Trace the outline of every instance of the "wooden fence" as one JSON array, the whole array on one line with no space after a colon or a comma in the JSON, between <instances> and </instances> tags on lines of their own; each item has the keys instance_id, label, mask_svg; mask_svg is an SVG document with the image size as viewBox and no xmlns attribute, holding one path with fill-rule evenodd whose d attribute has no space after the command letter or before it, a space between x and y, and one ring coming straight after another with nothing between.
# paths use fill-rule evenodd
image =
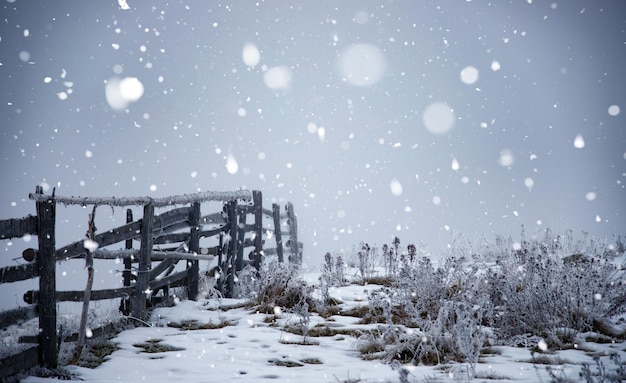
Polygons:
<instances>
[{"instance_id":1,"label":"wooden fence","mask_svg":"<svg viewBox=\"0 0 626 383\"><path fill-rule=\"evenodd\" d=\"M39 320L39 335L20 338L20 342L30 342L38 345L0 361L0 379L36 365L52 368L58 367L57 302L114 299L120 299L120 309L124 315L143 320L148 319L148 308L157 301L168 299L172 287L183 287L189 299L195 300L198 295L200 260L216 261L220 276L217 280L217 288L227 297L232 297L236 273L249 264L258 269L266 256L276 255L281 263L286 252L289 263L302 263L302 245L297 240L297 222L292 203L288 203L283 214L275 203L271 210L263 209L261 191L208 192L162 198L102 198L62 197L43 194L42 188L38 186L35 193L28 196L36 205L36 215L15 219L0 220L0 240L36 235L38 239L38 249L25 249L22 254L25 264L0 268L0 284L39 278L39 290L24 293L24 301L29 305L0 313L0 329L35 318ZM92 225L95 220L96 207L104 205L120 207L143 206L143 214L140 220L133 220L133 209L126 209L126 225L98 233L92 233L92 242L82 239L60 248L56 249L56 210L59 204L93 206ZM124 261L124 269L122 273L123 287L101 290L56 291L56 270L57 262L84 258L88 262L97 259ZM205 214L201 210L202 202L217 201L222 203L222 211ZM218 244L212 247L200 247L200 239L213 238ZM176 266L182 260L186 261L185 269L176 271ZM275 248L264 242L263 236L275 243ZM155 214L155 208L170 208L159 214ZM122 244L124 248L113 250L106 248ZM134 248L133 241L140 241L139 249ZM283 244L284 235L289 237Z\"/></svg>"}]
</instances>

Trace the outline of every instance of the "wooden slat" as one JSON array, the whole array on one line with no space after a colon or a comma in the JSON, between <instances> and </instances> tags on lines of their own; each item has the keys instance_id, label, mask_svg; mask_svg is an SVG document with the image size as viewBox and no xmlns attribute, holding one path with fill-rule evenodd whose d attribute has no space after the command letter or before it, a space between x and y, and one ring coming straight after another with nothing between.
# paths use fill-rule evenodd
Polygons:
<instances>
[{"instance_id":1,"label":"wooden slat","mask_svg":"<svg viewBox=\"0 0 626 383\"><path fill-rule=\"evenodd\" d=\"M185 242L189 241L190 233L171 233L173 234L169 234L157 237L154 239L153 244L157 245L162 244L167 244L174 243Z\"/></svg>"},{"instance_id":2,"label":"wooden slat","mask_svg":"<svg viewBox=\"0 0 626 383\"><path fill-rule=\"evenodd\" d=\"M204 230L200 232L200 236L203 238L209 238L225 232L226 228L226 226L222 226L222 227L214 229L208 230Z\"/></svg>"},{"instance_id":3,"label":"wooden slat","mask_svg":"<svg viewBox=\"0 0 626 383\"><path fill-rule=\"evenodd\" d=\"M262 211L263 215L264 215L271 218L273 217L273 211L265 208L263 208Z\"/></svg>"},{"instance_id":4,"label":"wooden slat","mask_svg":"<svg viewBox=\"0 0 626 383\"><path fill-rule=\"evenodd\" d=\"M157 235L165 234L189 226L184 221L188 220L189 212L189 207L182 207L165 212L153 218L152 232ZM105 247L123 241L137 237L141 229L142 220L139 220L108 231L95 236L94 241L98 243L99 247ZM83 240L73 243L57 250L55 255L57 260L64 260L69 258L73 258L86 253ZM182 224L177 226L180 222Z\"/></svg>"},{"instance_id":5,"label":"wooden slat","mask_svg":"<svg viewBox=\"0 0 626 383\"><path fill-rule=\"evenodd\" d=\"M200 223L205 224L224 224L228 223L222 212L216 212L218 213L214 213L206 215L202 217L201 218Z\"/></svg>"},{"instance_id":6,"label":"wooden slat","mask_svg":"<svg viewBox=\"0 0 626 383\"><path fill-rule=\"evenodd\" d=\"M192 269L187 269L160 279L156 280L150 282L149 286L151 290L155 290L161 287L173 284L177 281L187 278L188 271Z\"/></svg>"},{"instance_id":7,"label":"wooden slat","mask_svg":"<svg viewBox=\"0 0 626 383\"><path fill-rule=\"evenodd\" d=\"M40 360L39 353L39 347L31 347L17 354L11 356L4 359L0 360L0 378L5 378L16 374L21 371L29 369L39 364Z\"/></svg>"},{"instance_id":8,"label":"wooden slat","mask_svg":"<svg viewBox=\"0 0 626 383\"><path fill-rule=\"evenodd\" d=\"M0 284L13 282L25 280L37 277L38 275L38 266L37 262L28 264L11 266L0 268Z\"/></svg>"},{"instance_id":9,"label":"wooden slat","mask_svg":"<svg viewBox=\"0 0 626 383\"><path fill-rule=\"evenodd\" d=\"M111 289L92 291L91 294L91 301L110 299L113 299L130 296L134 290L134 287L124 287ZM56 293L58 301L65 302L82 302L84 295L84 290L78 290L74 291L59 291ZM39 291L29 290L24 295L24 302L31 304L35 304L39 302Z\"/></svg>"},{"instance_id":10,"label":"wooden slat","mask_svg":"<svg viewBox=\"0 0 626 383\"><path fill-rule=\"evenodd\" d=\"M37 317L37 306L31 305L0 312L0 328L5 328L9 326L23 322Z\"/></svg>"},{"instance_id":11,"label":"wooden slat","mask_svg":"<svg viewBox=\"0 0 626 383\"><path fill-rule=\"evenodd\" d=\"M173 251L151 251L151 261L160 261L173 258L174 259L199 260L213 260L214 256L209 254L198 254ZM104 249L99 249L92 253L94 259L115 259L138 258L140 251L136 249L132 249L128 250L124 249L111 251ZM80 257L76 257L76 259L83 258L82 254Z\"/></svg>"},{"instance_id":12,"label":"wooden slat","mask_svg":"<svg viewBox=\"0 0 626 383\"><path fill-rule=\"evenodd\" d=\"M29 215L27 217L14 219L0 220L0 239L8 239L12 238L21 237L27 234L37 235L37 217Z\"/></svg>"},{"instance_id":13,"label":"wooden slat","mask_svg":"<svg viewBox=\"0 0 626 383\"><path fill-rule=\"evenodd\" d=\"M161 262L155 267L150 270L150 280L153 280L166 270L170 268L170 266L174 265L179 261L172 258L165 260Z\"/></svg>"}]
</instances>

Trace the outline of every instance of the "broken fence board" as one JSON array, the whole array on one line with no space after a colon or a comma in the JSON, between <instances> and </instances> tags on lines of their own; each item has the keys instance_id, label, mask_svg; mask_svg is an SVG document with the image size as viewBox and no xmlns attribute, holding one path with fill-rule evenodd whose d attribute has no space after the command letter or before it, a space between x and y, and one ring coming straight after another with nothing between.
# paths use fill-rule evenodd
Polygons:
<instances>
[{"instance_id":1,"label":"broken fence board","mask_svg":"<svg viewBox=\"0 0 626 383\"><path fill-rule=\"evenodd\" d=\"M21 237L28 234L37 235L37 217L30 215L23 218L14 219L0 220L0 239L7 239Z\"/></svg>"},{"instance_id":2,"label":"broken fence board","mask_svg":"<svg viewBox=\"0 0 626 383\"><path fill-rule=\"evenodd\" d=\"M8 266L0 269L0 284L13 282L36 278L39 274L38 266L37 262L27 264L12 266Z\"/></svg>"}]
</instances>

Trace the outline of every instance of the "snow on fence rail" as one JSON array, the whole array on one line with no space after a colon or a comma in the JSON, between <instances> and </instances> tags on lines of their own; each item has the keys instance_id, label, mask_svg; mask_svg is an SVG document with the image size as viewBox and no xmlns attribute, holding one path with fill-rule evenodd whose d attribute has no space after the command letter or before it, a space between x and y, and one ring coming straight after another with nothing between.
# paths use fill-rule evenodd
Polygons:
<instances>
[{"instance_id":1,"label":"snow on fence rail","mask_svg":"<svg viewBox=\"0 0 626 383\"><path fill-rule=\"evenodd\" d=\"M15 219L0 220L0 240L32 235L38 235L38 249L25 249L21 255L27 264L0 268L0 284L39 278L39 289L24 293L26 306L0 313L0 329L38 317L40 331L39 335L22 337L20 341L37 345L0 361L0 379L36 365L54 368L58 367L57 302L67 301L84 302L87 306L89 301L109 299L121 299L120 310L124 315L140 319L148 319L148 306L168 300L171 287L183 287L190 299L196 299L198 293L200 260L216 261L221 276L217 281L217 288L227 297L232 296L236 273L249 264L259 269L264 256L277 255L281 263L285 252L289 253L288 262L302 263L302 245L297 240L297 222L292 203L287 204L285 213L280 214L280 207L274 203L272 211L262 208L262 195L260 191L206 192L161 198L139 197L127 198L65 197L43 194L43 189L38 186L35 192L28 197L35 201L37 215ZM82 239L57 249L55 241L56 208L58 204L69 205L94 206L89 225L94 227L96 207L104 205L120 207L143 206L143 217L134 221L132 209L126 210L126 224L97 234L92 232L90 239ZM123 287L92 291L89 283L84 291L56 291L56 262L83 258L89 266L95 259L123 261L124 269L122 273ZM203 215L201 211L201 202L222 201L222 211ZM201 249L199 240L203 238L215 238L218 242L217 246ZM264 233L267 239L274 239L277 247L264 249ZM185 260L184 270L175 271L180 260ZM125 248L114 250L105 248L121 243ZM155 207L171 209L155 215ZM252 247L247 260L243 259L245 249ZM263 225L263 218L271 218L271 225ZM133 249L133 241L140 241L139 249ZM283 246L283 235L290 236ZM253 217L252 223L247 223L249 214Z\"/></svg>"}]
</instances>

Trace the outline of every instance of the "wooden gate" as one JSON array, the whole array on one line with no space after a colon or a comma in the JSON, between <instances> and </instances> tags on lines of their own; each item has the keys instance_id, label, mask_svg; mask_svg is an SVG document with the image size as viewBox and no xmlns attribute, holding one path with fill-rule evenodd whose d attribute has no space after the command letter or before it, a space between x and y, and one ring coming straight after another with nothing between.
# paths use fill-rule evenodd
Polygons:
<instances>
[{"instance_id":1,"label":"wooden gate","mask_svg":"<svg viewBox=\"0 0 626 383\"><path fill-rule=\"evenodd\" d=\"M27 264L0 268L0 284L39 277L39 289L24 294L26 306L0 313L0 326L5 327L38 316L40 333L36 336L26 337L23 341L36 343L36 346L0 361L0 378L35 365L56 368L58 364L57 335L57 302L68 301L82 302L109 299L120 299L122 314L145 321L149 314L148 307L156 300L169 298L169 288L183 287L189 299L196 300L198 293L200 260L216 260L222 276L218 281L218 288L227 297L232 297L236 273L251 264L258 270L265 256L276 254L282 263L284 252L290 252L289 262L300 263L302 246L297 241L297 224L292 204L287 204L286 213L281 214L276 204L271 212L262 208L262 195L259 191L207 192L161 198L138 197L130 198L66 197L44 195L41 187L37 187L36 192L28 196L36 203L36 215L17 219L0 220L0 240L21 237L25 235L38 235L38 249L25 249L22 254ZM55 241L56 211L59 204L63 206L72 205L91 206L94 221L97 207L105 205L118 207L143 206L143 213L140 219L134 221L132 209L126 210L126 224L100 233L94 232L92 238L82 239L57 249ZM89 289L73 291L56 291L56 266L58 261L105 259L123 261L124 269L122 273L123 287L94 291ZM217 201L222 203L222 210L210 213L202 212L202 202ZM276 240L276 247L264 249L263 235ZM201 247L201 239L214 238L219 244L212 247ZM269 216L274 224L273 229L263 225L263 218ZM186 262L183 270L175 270L180 261ZM289 239L283 247L282 234L289 235ZM155 215L155 209L170 209ZM116 245L124 248L113 250L107 248ZM139 242L139 249L135 248L133 242Z\"/></svg>"}]
</instances>

